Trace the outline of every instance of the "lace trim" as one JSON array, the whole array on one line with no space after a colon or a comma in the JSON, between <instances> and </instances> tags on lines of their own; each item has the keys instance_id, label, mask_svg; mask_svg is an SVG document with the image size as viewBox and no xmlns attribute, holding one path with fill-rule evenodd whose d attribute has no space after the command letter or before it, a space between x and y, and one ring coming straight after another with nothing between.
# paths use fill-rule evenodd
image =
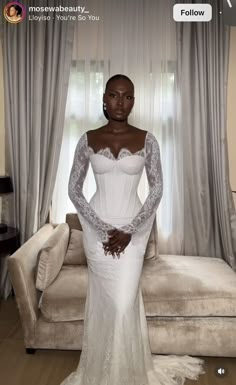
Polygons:
<instances>
[{"instance_id":1,"label":"lace trim","mask_svg":"<svg viewBox=\"0 0 236 385\"><path fill-rule=\"evenodd\" d=\"M127 156L131 156L135 155L145 157L145 148L143 148L133 153L128 149L124 147L120 149L119 153L118 154L116 158L109 147L102 148L95 152L92 147L88 146L89 154L89 155L93 155L98 154L102 155L112 160L119 160Z\"/></svg>"}]
</instances>

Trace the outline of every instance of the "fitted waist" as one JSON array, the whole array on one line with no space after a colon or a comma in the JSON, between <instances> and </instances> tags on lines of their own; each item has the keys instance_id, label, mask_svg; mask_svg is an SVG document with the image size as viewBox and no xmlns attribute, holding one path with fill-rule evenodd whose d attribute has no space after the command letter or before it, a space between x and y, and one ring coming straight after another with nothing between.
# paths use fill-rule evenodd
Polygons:
<instances>
[{"instance_id":1,"label":"fitted waist","mask_svg":"<svg viewBox=\"0 0 236 385\"><path fill-rule=\"evenodd\" d=\"M94 196L91 198L90 203L91 206L100 218L106 218L113 223L116 221L120 223L129 223L131 218L132 220L139 211L142 206L142 204L138 196L139 195L129 196L119 196L115 197L113 196L109 196L106 194L103 195L96 192Z\"/></svg>"},{"instance_id":2,"label":"fitted waist","mask_svg":"<svg viewBox=\"0 0 236 385\"><path fill-rule=\"evenodd\" d=\"M134 217L133 216L128 217L124 217L108 216L110 217L104 216L100 216L101 220L102 220L107 223L118 226L122 226L131 223Z\"/></svg>"}]
</instances>

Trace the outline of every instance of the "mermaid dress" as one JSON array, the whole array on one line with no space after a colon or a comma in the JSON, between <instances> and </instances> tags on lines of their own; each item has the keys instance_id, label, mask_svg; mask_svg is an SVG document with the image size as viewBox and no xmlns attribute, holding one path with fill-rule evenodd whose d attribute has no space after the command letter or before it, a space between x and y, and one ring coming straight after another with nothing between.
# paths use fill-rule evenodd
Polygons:
<instances>
[{"instance_id":1,"label":"mermaid dress","mask_svg":"<svg viewBox=\"0 0 236 385\"><path fill-rule=\"evenodd\" d=\"M162 175L159 146L157 141L153 134L147 132L143 149L134 153L125 148L121 149L116 159L109 148L105 148L95 153L92 148L88 146L87 133L83 134L77 145L69 182L69 195L77 210L83 230L83 243L88 265L88 287L85 308L84 331L82 349L77 369L66 378L61 385L183 385L185 378L197 379L199 374L203 373L202 360L188 356L168 356L152 355L150 349L147 325L140 283L145 250L163 190ZM132 234L130 242L119 258L114 258L110 255L105 255L102 243L108 241L107 230L118 228L127 233ZM95 178L97 190L89 202L85 199L82 190L90 161ZM149 193L143 205L140 200L137 191L140 179L145 167L149 186Z\"/></svg>"}]
</instances>

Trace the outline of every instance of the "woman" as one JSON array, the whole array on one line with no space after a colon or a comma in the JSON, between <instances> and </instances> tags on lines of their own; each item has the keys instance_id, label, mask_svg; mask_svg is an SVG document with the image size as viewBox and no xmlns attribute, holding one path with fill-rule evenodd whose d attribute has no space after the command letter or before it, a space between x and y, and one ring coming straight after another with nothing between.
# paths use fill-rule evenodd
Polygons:
<instances>
[{"instance_id":1,"label":"woman","mask_svg":"<svg viewBox=\"0 0 236 385\"><path fill-rule=\"evenodd\" d=\"M85 313L83 346L78 369L64 381L63 385L178 385L183 383L185 376L194 379L202 372L201 365L202 361L188 356L180 357L171 356L167 357L157 356L153 358L150 351L147 327L140 284L144 253L155 216L156 211L162 196L162 174L159 147L155 137L150 133L132 126L127 121L134 104L134 86L131 80L123 75L116 75L108 80L103 98L105 115L108 119L108 124L102 127L84 134L78 142L69 182L69 195L77 210L83 229L83 241L88 264L89 280ZM82 192L83 184L89 165L90 161L96 179L97 191L88 204ZM145 167L150 188L150 192L142 206L137 193L137 189L144 167Z\"/></svg>"},{"instance_id":2,"label":"woman","mask_svg":"<svg viewBox=\"0 0 236 385\"><path fill-rule=\"evenodd\" d=\"M15 23L20 21L22 17L22 8L18 5L14 5L16 4L9 6L8 10L7 11L7 15L6 13L7 18L10 22L14 22Z\"/></svg>"}]
</instances>

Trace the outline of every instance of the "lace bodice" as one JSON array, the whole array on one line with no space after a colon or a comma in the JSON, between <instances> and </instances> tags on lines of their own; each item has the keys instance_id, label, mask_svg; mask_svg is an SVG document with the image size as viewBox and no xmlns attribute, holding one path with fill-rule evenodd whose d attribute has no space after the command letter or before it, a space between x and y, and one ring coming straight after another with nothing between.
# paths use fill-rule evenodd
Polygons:
<instances>
[{"instance_id":1,"label":"lace bodice","mask_svg":"<svg viewBox=\"0 0 236 385\"><path fill-rule=\"evenodd\" d=\"M147 131L144 148L134 153L130 152L127 148L122 148L119 152L117 158L113 155L109 147L102 149L95 153L93 149L88 146L86 133L82 135L76 148L74 159L69 181L69 196L78 212L83 216L96 231L101 241L106 243L108 240L108 236L107 231L115 228L108 223L104 222L96 213L84 196L83 191L83 185L88 169L91 155L99 154L115 162L123 162L125 157L136 156L140 156L144 158L145 162L145 167L150 191L143 205L140 210L131 222L119 228L126 233L132 234L138 231L139 229L145 222L156 210L159 204L162 194L163 187L160 154L158 143L154 135Z\"/></svg>"},{"instance_id":2,"label":"lace bodice","mask_svg":"<svg viewBox=\"0 0 236 385\"><path fill-rule=\"evenodd\" d=\"M99 154L104 156L112 160L119 160L127 156L136 155L144 157L145 155L145 148L141 148L143 149L137 151L134 153L133 153L128 149L124 147L120 149L119 153L118 153L117 157L114 156L109 147L103 148L94 153L94 151L92 147L88 146L88 150L90 155Z\"/></svg>"}]
</instances>

